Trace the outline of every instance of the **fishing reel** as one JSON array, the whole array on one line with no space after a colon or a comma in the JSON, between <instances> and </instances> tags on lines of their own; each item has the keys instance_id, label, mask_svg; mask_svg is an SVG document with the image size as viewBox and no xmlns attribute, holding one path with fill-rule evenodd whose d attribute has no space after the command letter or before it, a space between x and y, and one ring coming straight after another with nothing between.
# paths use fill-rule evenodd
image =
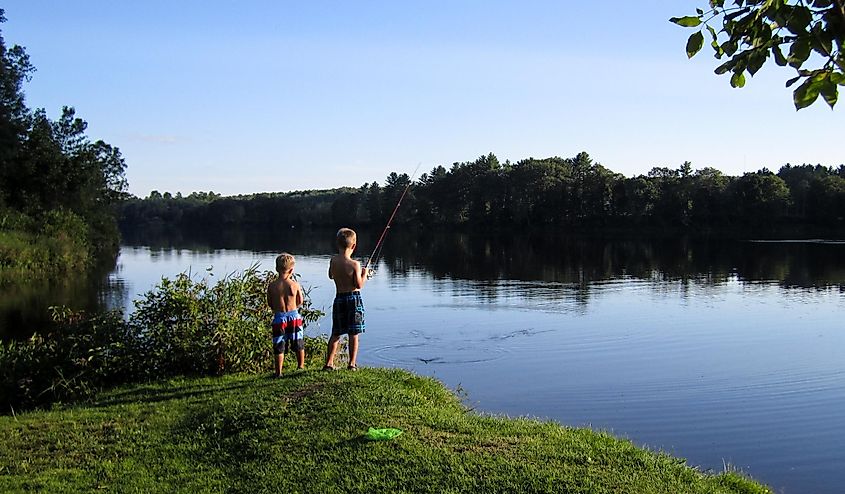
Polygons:
<instances>
[{"instance_id":1,"label":"fishing reel","mask_svg":"<svg viewBox=\"0 0 845 494\"><path fill-rule=\"evenodd\" d=\"M372 266L368 259L362 259L361 264L364 265L367 270L366 276L368 280L373 278L376 274L376 270L373 263Z\"/></svg>"}]
</instances>

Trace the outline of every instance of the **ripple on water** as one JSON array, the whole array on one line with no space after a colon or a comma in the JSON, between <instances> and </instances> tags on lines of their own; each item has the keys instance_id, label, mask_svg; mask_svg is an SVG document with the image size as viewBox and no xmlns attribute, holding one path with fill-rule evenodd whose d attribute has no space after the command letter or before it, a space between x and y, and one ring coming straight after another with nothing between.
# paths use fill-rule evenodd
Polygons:
<instances>
[{"instance_id":1,"label":"ripple on water","mask_svg":"<svg viewBox=\"0 0 845 494\"><path fill-rule=\"evenodd\" d=\"M371 351L371 355L378 361L393 365L408 366L422 364L477 364L491 362L505 358L510 351L503 346L487 344L481 353L476 345L455 345L442 340L432 339L424 343L409 343L393 345L386 345L375 348Z\"/></svg>"}]
</instances>

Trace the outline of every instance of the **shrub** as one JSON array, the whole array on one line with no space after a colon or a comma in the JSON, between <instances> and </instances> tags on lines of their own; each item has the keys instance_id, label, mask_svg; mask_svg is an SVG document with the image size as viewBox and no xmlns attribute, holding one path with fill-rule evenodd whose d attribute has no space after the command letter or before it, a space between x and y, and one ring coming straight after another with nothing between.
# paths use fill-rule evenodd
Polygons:
<instances>
[{"instance_id":1,"label":"shrub","mask_svg":"<svg viewBox=\"0 0 845 494\"><path fill-rule=\"evenodd\" d=\"M255 265L240 273L233 273L212 284L211 275L197 282L185 273L166 279L135 302L135 311L126 321L120 311L91 315L62 308L53 308L55 326L43 336L37 334L25 341L0 344L0 403L5 412L10 406L27 408L57 401L86 399L102 388L122 383L158 379L179 375L219 375L238 372L262 372L272 368L270 336L271 311L266 304L266 286L276 275L271 272L259 273ZM306 352L309 366L321 359L326 350L326 340L319 337L306 337ZM300 311L307 325L319 319L324 313L313 308L307 290L305 302Z\"/></svg>"},{"instance_id":2,"label":"shrub","mask_svg":"<svg viewBox=\"0 0 845 494\"><path fill-rule=\"evenodd\" d=\"M17 342L13 341L0 344L0 400L5 411L10 406L27 408L56 401L65 401L89 398L97 391L106 386L125 382L131 377L125 366L133 351L128 328L120 312L107 312L90 316L84 313L61 308L54 310L55 327L45 335L33 335L29 340Z\"/></svg>"},{"instance_id":3,"label":"shrub","mask_svg":"<svg viewBox=\"0 0 845 494\"><path fill-rule=\"evenodd\" d=\"M229 275L212 285L208 277L196 282L186 273L179 274L174 280L166 279L135 303L135 311L129 321L142 345L143 361L149 362L148 368L138 370L155 377L186 374L219 375L232 372L259 372L267 369L270 364L269 323L273 315L266 303L267 284L276 276L271 272L259 273L253 265L242 273ZM300 310L306 323L316 321L323 314L311 307L310 298L306 297L306 302Z\"/></svg>"}]
</instances>

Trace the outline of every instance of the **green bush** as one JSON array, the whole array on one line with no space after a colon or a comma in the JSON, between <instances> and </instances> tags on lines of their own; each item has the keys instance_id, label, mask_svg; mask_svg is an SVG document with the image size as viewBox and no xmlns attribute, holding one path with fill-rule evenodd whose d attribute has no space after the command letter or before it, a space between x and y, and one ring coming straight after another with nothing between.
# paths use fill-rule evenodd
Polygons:
<instances>
[{"instance_id":1,"label":"green bush","mask_svg":"<svg viewBox=\"0 0 845 494\"><path fill-rule=\"evenodd\" d=\"M122 383L151 380L180 375L219 375L238 372L258 373L272 369L270 334L271 311L266 303L266 286L276 275L271 272L259 273L254 266L241 273L233 273L214 283L210 282L212 274L197 282L185 273L166 279L135 302L135 311L126 321L120 311L91 315L62 308L54 308L55 327L42 336L36 335L25 341L0 344L0 403L5 412L11 407L27 408L53 402L85 399L102 388ZM316 365L326 353L326 340L321 337L306 337L306 353L309 367ZM307 326L324 314L313 308L306 290L305 303L300 311Z\"/></svg>"},{"instance_id":2,"label":"green bush","mask_svg":"<svg viewBox=\"0 0 845 494\"><path fill-rule=\"evenodd\" d=\"M61 308L53 311L57 324L53 330L43 335L34 335L26 341L12 341L0 344L0 402L6 412L10 406L18 408L26 408L57 401L68 401L88 398L105 386L126 382L130 376L124 364L132 359L133 348L127 325L119 311L90 315Z\"/></svg>"},{"instance_id":3,"label":"green bush","mask_svg":"<svg viewBox=\"0 0 845 494\"><path fill-rule=\"evenodd\" d=\"M218 375L230 372L259 372L267 369L270 363L269 326L273 314L266 302L267 285L276 275L271 272L259 273L254 266L239 274L231 274L212 285L209 277L195 282L188 274L182 273L173 280L165 279L154 289L135 302L135 309L130 322L143 346L144 360L151 363L145 371L153 376L187 374ZM306 302L300 310L306 324L316 321L323 314L311 307L310 298L306 296Z\"/></svg>"}]
</instances>

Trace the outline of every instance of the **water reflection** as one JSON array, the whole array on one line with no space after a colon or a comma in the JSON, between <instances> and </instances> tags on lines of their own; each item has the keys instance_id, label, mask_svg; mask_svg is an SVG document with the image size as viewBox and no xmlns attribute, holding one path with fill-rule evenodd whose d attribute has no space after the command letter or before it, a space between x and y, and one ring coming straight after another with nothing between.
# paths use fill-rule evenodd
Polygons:
<instances>
[{"instance_id":1,"label":"water reflection","mask_svg":"<svg viewBox=\"0 0 845 494\"><path fill-rule=\"evenodd\" d=\"M813 240L771 241L687 237L637 238L573 235L561 233L466 233L395 230L388 235L383 257L392 277L403 277L413 270L424 270L437 279L461 279L481 281L510 280L559 283L575 289L585 290L596 282L624 278L671 281L701 284L720 284L735 276L742 281L775 281L786 287L814 288L827 287L845 288L845 242ZM144 245L167 256L175 248L198 252L211 252L221 249L275 252L282 250L305 255L327 255L333 253L334 230L267 230L233 229L211 232L193 232L153 229L123 233L127 245ZM358 255L368 255L379 233L360 229ZM495 297L496 284L480 285L481 295Z\"/></svg>"},{"instance_id":2,"label":"water reflection","mask_svg":"<svg viewBox=\"0 0 845 494\"><path fill-rule=\"evenodd\" d=\"M671 290L681 290L681 296L687 296L692 286L719 286L734 280L744 283L775 283L787 289L828 289L845 292L845 243L838 241L742 241L719 238L666 237L660 238L627 238L544 233L464 233L397 230L389 232L381 264L397 282L417 272L425 273L435 280L468 280L469 284L448 285L450 290L467 290L465 294L451 293L455 297L469 295L482 303L495 304L519 291L520 296L540 304L552 304L558 301L571 302L576 310L584 310L597 291L611 289L615 280L648 280L654 290L661 290L659 282L673 282ZM76 277L40 282L30 282L0 288L0 338L23 337L49 324L49 305L67 305L75 309L94 310L127 306L128 289L111 262ZM330 255L333 251L334 230L273 230L232 229L212 232L193 232L158 229L124 232L125 243L149 247L151 259L215 253L222 249L269 252L285 250L301 255ZM368 254L379 233L360 230L358 254Z\"/></svg>"},{"instance_id":3,"label":"water reflection","mask_svg":"<svg viewBox=\"0 0 845 494\"><path fill-rule=\"evenodd\" d=\"M682 285L718 285L735 277L743 282L775 282L787 288L845 288L845 244L817 242L759 242L718 239L665 238L659 239L630 239L553 235L529 235L409 234L395 236L389 249L385 248L385 259L392 276L406 276L412 269L420 269L431 273L434 277L485 281L508 280L555 283L567 288L559 293L574 292L576 299L587 303L591 288L602 282L619 279L637 279L653 281L680 281ZM482 297L495 298L501 285L491 283L478 285Z\"/></svg>"},{"instance_id":4,"label":"water reflection","mask_svg":"<svg viewBox=\"0 0 845 494\"><path fill-rule=\"evenodd\" d=\"M67 306L74 309L94 312L109 308L123 307L126 303L129 292L123 281L111 276L116 268L116 258L106 258L87 272L78 273L73 276L56 277L47 279L32 279L0 287L0 340L26 338L37 332L42 333L47 332L52 325L50 306Z\"/></svg>"}]
</instances>

